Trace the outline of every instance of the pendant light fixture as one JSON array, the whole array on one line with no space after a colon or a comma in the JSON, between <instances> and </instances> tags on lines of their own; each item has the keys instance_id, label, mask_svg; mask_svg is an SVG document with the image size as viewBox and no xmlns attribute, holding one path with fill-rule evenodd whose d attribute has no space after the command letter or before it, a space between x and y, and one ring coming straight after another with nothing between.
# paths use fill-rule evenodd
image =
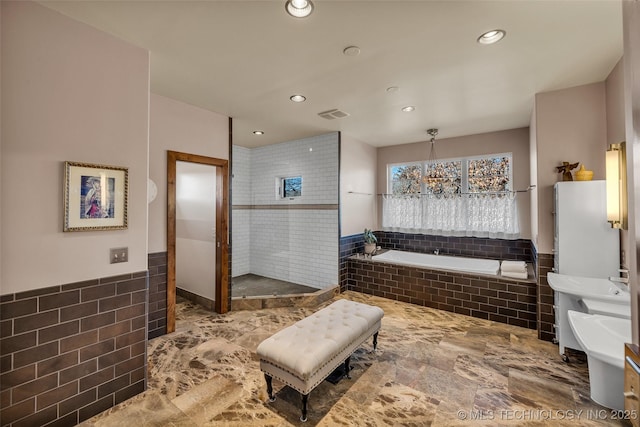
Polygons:
<instances>
[{"instance_id":1,"label":"pendant light fixture","mask_svg":"<svg viewBox=\"0 0 640 427\"><path fill-rule=\"evenodd\" d=\"M304 18L308 16L312 13L314 8L313 3L309 0L287 0L285 4L285 8L287 13L294 17L299 18Z\"/></svg>"},{"instance_id":2,"label":"pendant light fixture","mask_svg":"<svg viewBox=\"0 0 640 427\"><path fill-rule=\"evenodd\" d=\"M432 128L427 130L427 133L432 137L429 141L430 145L429 155L424 176L423 177L422 181L430 187L432 187L438 180L437 172L436 169L437 159L435 147L435 139L438 133L438 128Z\"/></svg>"}]
</instances>

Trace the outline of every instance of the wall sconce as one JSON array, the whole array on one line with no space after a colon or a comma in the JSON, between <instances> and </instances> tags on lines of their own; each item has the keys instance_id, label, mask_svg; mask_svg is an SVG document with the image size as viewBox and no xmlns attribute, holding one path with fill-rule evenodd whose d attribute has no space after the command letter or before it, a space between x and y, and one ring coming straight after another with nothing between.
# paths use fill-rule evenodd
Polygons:
<instances>
[{"instance_id":1,"label":"wall sconce","mask_svg":"<svg viewBox=\"0 0 640 427\"><path fill-rule=\"evenodd\" d=\"M607 210L607 220L613 228L627 229L627 193L626 170L626 156L625 141L618 144L611 144L606 153L606 188Z\"/></svg>"}]
</instances>

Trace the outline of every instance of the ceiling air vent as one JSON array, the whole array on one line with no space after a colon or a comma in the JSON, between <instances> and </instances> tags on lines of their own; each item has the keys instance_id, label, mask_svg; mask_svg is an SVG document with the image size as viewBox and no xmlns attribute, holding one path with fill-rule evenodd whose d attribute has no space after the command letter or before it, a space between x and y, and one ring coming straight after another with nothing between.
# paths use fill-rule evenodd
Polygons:
<instances>
[{"instance_id":1,"label":"ceiling air vent","mask_svg":"<svg viewBox=\"0 0 640 427\"><path fill-rule=\"evenodd\" d=\"M349 116L349 114L345 112L338 109L333 109L318 113L318 115L326 119L331 120L345 117Z\"/></svg>"}]
</instances>

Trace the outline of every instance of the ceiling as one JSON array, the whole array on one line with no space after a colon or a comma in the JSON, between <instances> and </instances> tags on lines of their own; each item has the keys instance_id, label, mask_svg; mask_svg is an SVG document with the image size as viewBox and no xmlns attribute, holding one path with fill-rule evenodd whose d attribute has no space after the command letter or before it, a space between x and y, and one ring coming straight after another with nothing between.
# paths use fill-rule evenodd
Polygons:
<instances>
[{"instance_id":1,"label":"ceiling","mask_svg":"<svg viewBox=\"0 0 640 427\"><path fill-rule=\"evenodd\" d=\"M536 93L603 81L623 54L621 1L615 0L387 1L315 0L314 14L304 19L290 17L284 10L284 0L236 1L45 1L41 4L151 51L151 91L233 118L233 143L247 147L271 144L336 131L376 147L428 140L426 128L440 128L438 139L528 126ZM475 41L482 32L498 28L506 30L507 36L497 44L484 46ZM329 121L317 113L336 108L351 115ZM343 55L344 48L354 45L362 50L358 56ZM307 96L306 103L293 103L288 98L295 93ZM416 106L412 113L401 112L402 106ZM265 135L255 136L253 130L263 130ZM399 88L394 93L386 90L391 86Z\"/></svg>"}]
</instances>

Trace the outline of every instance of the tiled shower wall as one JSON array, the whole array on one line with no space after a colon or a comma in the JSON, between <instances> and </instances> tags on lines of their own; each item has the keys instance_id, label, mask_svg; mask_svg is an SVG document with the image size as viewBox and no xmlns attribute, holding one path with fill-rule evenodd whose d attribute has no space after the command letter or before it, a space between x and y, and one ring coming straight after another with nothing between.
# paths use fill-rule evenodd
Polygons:
<instances>
[{"instance_id":1,"label":"tiled shower wall","mask_svg":"<svg viewBox=\"0 0 640 427\"><path fill-rule=\"evenodd\" d=\"M141 392L146 388L147 286L147 271L136 273L0 296L0 408L2 426L18 427L22 426L75 425Z\"/></svg>"},{"instance_id":2,"label":"tiled shower wall","mask_svg":"<svg viewBox=\"0 0 640 427\"><path fill-rule=\"evenodd\" d=\"M233 276L251 273L321 288L336 284L338 279L338 172L339 138L337 132L315 137L251 149L233 146L233 179L232 212L233 232ZM280 177L288 177L301 175L303 182L302 197L291 200L279 200L276 194L276 180Z\"/></svg>"},{"instance_id":3,"label":"tiled shower wall","mask_svg":"<svg viewBox=\"0 0 640 427\"><path fill-rule=\"evenodd\" d=\"M232 217L232 238L233 242L232 249L232 276L240 276L251 272L250 260L251 240L251 210L246 208L252 205L251 198L251 149L233 145L232 150L232 202L233 204L231 213ZM244 207L242 208L234 208L233 206Z\"/></svg>"}]
</instances>

